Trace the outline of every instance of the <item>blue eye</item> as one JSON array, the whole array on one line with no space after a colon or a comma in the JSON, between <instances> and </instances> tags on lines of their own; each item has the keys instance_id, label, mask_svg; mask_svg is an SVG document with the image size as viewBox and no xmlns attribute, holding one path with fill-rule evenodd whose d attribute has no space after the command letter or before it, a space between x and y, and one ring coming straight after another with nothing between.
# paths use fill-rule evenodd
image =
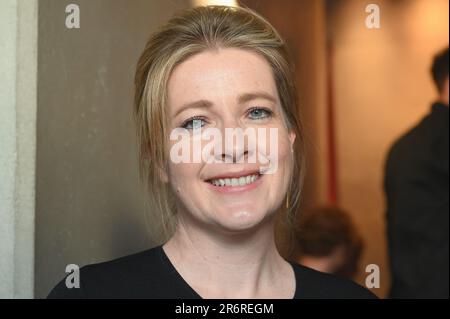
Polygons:
<instances>
[{"instance_id":1,"label":"blue eye","mask_svg":"<svg viewBox=\"0 0 450 319\"><path fill-rule=\"evenodd\" d=\"M204 126L206 123L202 118L198 117L194 117L187 120L183 123L181 127L182 127L189 130L196 129L198 129Z\"/></svg>"},{"instance_id":2,"label":"blue eye","mask_svg":"<svg viewBox=\"0 0 450 319\"><path fill-rule=\"evenodd\" d=\"M255 120L264 119L272 116L273 111L264 108L258 107L256 107L249 110L248 114L250 118Z\"/></svg>"}]
</instances>

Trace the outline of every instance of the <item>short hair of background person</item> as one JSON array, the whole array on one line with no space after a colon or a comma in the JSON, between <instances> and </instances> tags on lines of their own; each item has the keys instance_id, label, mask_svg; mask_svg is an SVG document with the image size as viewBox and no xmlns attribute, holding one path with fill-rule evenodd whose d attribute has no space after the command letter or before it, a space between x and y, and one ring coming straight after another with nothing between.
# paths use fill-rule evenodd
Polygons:
<instances>
[{"instance_id":1,"label":"short hair of background person","mask_svg":"<svg viewBox=\"0 0 450 319\"><path fill-rule=\"evenodd\" d=\"M356 228L349 214L344 210L334 206L325 206L312 209L303 213L299 221L296 232L296 237L298 248L297 261L301 264L320 271L336 274L347 278L351 278L355 276L358 270L358 265L363 247L363 241Z\"/></svg>"},{"instance_id":2,"label":"short hair of background person","mask_svg":"<svg viewBox=\"0 0 450 319\"><path fill-rule=\"evenodd\" d=\"M433 79L435 85L440 95L441 102L448 105L449 87L449 47L437 53L434 58L432 64L431 68L431 72Z\"/></svg>"}]
</instances>

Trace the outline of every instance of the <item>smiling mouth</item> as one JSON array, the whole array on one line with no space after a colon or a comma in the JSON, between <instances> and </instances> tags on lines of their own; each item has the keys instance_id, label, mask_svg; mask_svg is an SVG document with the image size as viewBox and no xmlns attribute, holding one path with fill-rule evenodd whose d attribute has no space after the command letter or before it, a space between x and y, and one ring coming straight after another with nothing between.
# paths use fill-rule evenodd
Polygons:
<instances>
[{"instance_id":1,"label":"smiling mouth","mask_svg":"<svg viewBox=\"0 0 450 319\"><path fill-rule=\"evenodd\" d=\"M215 186L220 187L240 187L252 184L258 180L261 176L262 175L258 173L254 173L249 175L237 177L224 178L212 179L205 181Z\"/></svg>"}]
</instances>

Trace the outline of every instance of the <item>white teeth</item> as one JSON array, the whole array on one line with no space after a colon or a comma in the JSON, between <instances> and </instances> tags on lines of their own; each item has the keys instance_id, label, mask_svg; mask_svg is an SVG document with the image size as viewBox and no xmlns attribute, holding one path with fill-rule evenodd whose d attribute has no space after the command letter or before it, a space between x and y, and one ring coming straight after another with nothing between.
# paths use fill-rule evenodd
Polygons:
<instances>
[{"instance_id":1,"label":"white teeth","mask_svg":"<svg viewBox=\"0 0 450 319\"><path fill-rule=\"evenodd\" d=\"M237 178L231 178L219 179L211 180L210 183L216 186L244 186L248 184L253 183L258 177L258 175L250 175L248 176L244 176Z\"/></svg>"}]
</instances>

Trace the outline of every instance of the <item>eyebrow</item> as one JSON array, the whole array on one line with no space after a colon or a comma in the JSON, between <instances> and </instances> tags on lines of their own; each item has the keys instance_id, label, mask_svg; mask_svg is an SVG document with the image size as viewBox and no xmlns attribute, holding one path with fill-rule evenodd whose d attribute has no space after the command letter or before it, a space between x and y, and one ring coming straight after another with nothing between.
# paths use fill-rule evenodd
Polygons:
<instances>
[{"instance_id":1,"label":"eyebrow","mask_svg":"<svg viewBox=\"0 0 450 319\"><path fill-rule=\"evenodd\" d=\"M264 99L268 100L273 103L277 103L277 99L268 93L260 91L256 92L253 92L242 94L238 99L239 104L243 104L250 101L257 99Z\"/></svg>"},{"instance_id":2,"label":"eyebrow","mask_svg":"<svg viewBox=\"0 0 450 319\"><path fill-rule=\"evenodd\" d=\"M178 109L174 116L176 116L182 112L188 109L197 108L208 108L212 106L213 104L213 103L207 100L197 100L199 101L190 102L183 105Z\"/></svg>"},{"instance_id":3,"label":"eyebrow","mask_svg":"<svg viewBox=\"0 0 450 319\"><path fill-rule=\"evenodd\" d=\"M256 99L265 99L273 103L277 103L277 99L270 94L262 91L258 91L256 92L252 92L241 94L238 98L238 103L243 104ZM209 108L214 104L210 101L202 99L197 101L187 103L182 105L177 111L174 116L176 116L182 112L188 109L197 108Z\"/></svg>"}]
</instances>

